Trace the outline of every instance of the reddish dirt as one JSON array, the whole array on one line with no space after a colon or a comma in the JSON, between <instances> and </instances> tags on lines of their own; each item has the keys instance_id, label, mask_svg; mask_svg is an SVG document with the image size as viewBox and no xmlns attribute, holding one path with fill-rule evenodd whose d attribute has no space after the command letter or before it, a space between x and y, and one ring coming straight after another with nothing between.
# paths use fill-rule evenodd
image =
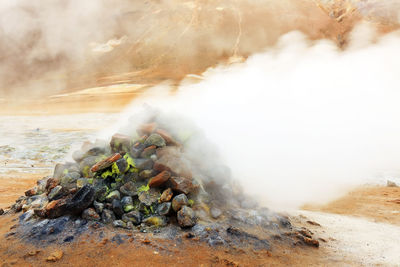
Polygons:
<instances>
[{"instance_id":1,"label":"reddish dirt","mask_svg":"<svg viewBox=\"0 0 400 267\"><path fill-rule=\"evenodd\" d=\"M383 222L398 225L400 225L400 187L369 186L365 186L348 193L347 195L341 198L324 205L307 205L302 209L313 211L319 211L344 215L348 215L360 217L366 217L372 219L377 222Z\"/></svg>"}]
</instances>

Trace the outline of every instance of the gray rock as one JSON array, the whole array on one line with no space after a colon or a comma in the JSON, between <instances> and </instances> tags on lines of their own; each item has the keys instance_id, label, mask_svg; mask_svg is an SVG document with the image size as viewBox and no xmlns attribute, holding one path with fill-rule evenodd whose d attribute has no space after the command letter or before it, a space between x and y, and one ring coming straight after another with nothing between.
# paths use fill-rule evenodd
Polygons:
<instances>
[{"instance_id":1,"label":"gray rock","mask_svg":"<svg viewBox=\"0 0 400 267\"><path fill-rule=\"evenodd\" d=\"M121 157L123 158L121 158L115 162L116 166L121 174L123 174L128 170L128 166L129 167L127 162L125 158Z\"/></svg>"},{"instance_id":2,"label":"gray rock","mask_svg":"<svg viewBox=\"0 0 400 267\"><path fill-rule=\"evenodd\" d=\"M132 197L128 196L126 196L122 198L121 202L124 212L129 212L133 210L134 208L133 204L133 200Z\"/></svg>"},{"instance_id":3,"label":"gray rock","mask_svg":"<svg viewBox=\"0 0 400 267\"><path fill-rule=\"evenodd\" d=\"M113 190L115 191L110 192L107 196L105 200L110 203L115 199L120 200L120 192L117 190Z\"/></svg>"},{"instance_id":4,"label":"gray rock","mask_svg":"<svg viewBox=\"0 0 400 267\"><path fill-rule=\"evenodd\" d=\"M48 195L48 199L51 200L55 200L61 198L63 195L63 187L59 185L57 186L52 189Z\"/></svg>"},{"instance_id":5,"label":"gray rock","mask_svg":"<svg viewBox=\"0 0 400 267\"><path fill-rule=\"evenodd\" d=\"M121 217L124 213L124 211L120 200L118 199L113 199L112 203L112 207L115 214L119 217Z\"/></svg>"},{"instance_id":6,"label":"gray rock","mask_svg":"<svg viewBox=\"0 0 400 267\"><path fill-rule=\"evenodd\" d=\"M187 206L189 204L188 201L188 200L185 194L182 194L175 196L172 201L172 207L174 211L178 212L183 206Z\"/></svg>"},{"instance_id":7,"label":"gray rock","mask_svg":"<svg viewBox=\"0 0 400 267\"><path fill-rule=\"evenodd\" d=\"M388 180L387 181L387 187L398 187L398 186L395 182Z\"/></svg>"},{"instance_id":8,"label":"gray rock","mask_svg":"<svg viewBox=\"0 0 400 267\"><path fill-rule=\"evenodd\" d=\"M142 217L140 212L138 211L132 211L123 215L122 218L123 221L129 223L127 222L131 222L135 225L139 225L141 222L141 217Z\"/></svg>"},{"instance_id":9,"label":"gray rock","mask_svg":"<svg viewBox=\"0 0 400 267\"><path fill-rule=\"evenodd\" d=\"M157 146L158 147L162 147L166 146L166 142L165 141L159 134L153 133L145 140L144 145L147 147L153 145Z\"/></svg>"},{"instance_id":10,"label":"gray rock","mask_svg":"<svg viewBox=\"0 0 400 267\"><path fill-rule=\"evenodd\" d=\"M113 226L116 227L123 228L127 228L127 225L124 221L120 220L114 220L113 222Z\"/></svg>"},{"instance_id":11,"label":"gray rock","mask_svg":"<svg viewBox=\"0 0 400 267\"><path fill-rule=\"evenodd\" d=\"M151 189L147 191L143 191L139 193L139 201L147 206L151 206L153 204L158 202L159 193L156 189L150 188Z\"/></svg>"},{"instance_id":12,"label":"gray rock","mask_svg":"<svg viewBox=\"0 0 400 267\"><path fill-rule=\"evenodd\" d=\"M144 149L145 148L144 144L140 143L138 143L134 145L131 148L130 153L133 158L139 158L140 156L140 155Z\"/></svg>"},{"instance_id":13,"label":"gray rock","mask_svg":"<svg viewBox=\"0 0 400 267\"><path fill-rule=\"evenodd\" d=\"M222 215L222 211L219 209L215 207L211 208L211 212L210 210L212 218L216 219L220 217Z\"/></svg>"},{"instance_id":14,"label":"gray rock","mask_svg":"<svg viewBox=\"0 0 400 267\"><path fill-rule=\"evenodd\" d=\"M128 182L122 186L120 188L121 193L126 196L136 196L137 194L137 188L134 182L130 181L131 182Z\"/></svg>"},{"instance_id":15,"label":"gray rock","mask_svg":"<svg viewBox=\"0 0 400 267\"><path fill-rule=\"evenodd\" d=\"M165 216L170 214L172 210L171 203L169 202L165 202L158 205L157 209L157 213L160 215L161 215Z\"/></svg>"},{"instance_id":16,"label":"gray rock","mask_svg":"<svg viewBox=\"0 0 400 267\"><path fill-rule=\"evenodd\" d=\"M87 220L98 221L100 220L100 216L99 215L95 210L96 209L90 208L86 209L82 212L82 218Z\"/></svg>"},{"instance_id":17,"label":"gray rock","mask_svg":"<svg viewBox=\"0 0 400 267\"><path fill-rule=\"evenodd\" d=\"M113 211L106 209L104 209L101 216L101 221L106 224L113 222L116 218L113 212Z\"/></svg>"},{"instance_id":18,"label":"gray rock","mask_svg":"<svg viewBox=\"0 0 400 267\"><path fill-rule=\"evenodd\" d=\"M136 158L134 160L136 168L141 172L143 170L151 170L153 167L154 163L152 159L148 159Z\"/></svg>"},{"instance_id":19,"label":"gray rock","mask_svg":"<svg viewBox=\"0 0 400 267\"><path fill-rule=\"evenodd\" d=\"M26 222L33 218L34 212L32 209L30 210L29 210L24 213L19 217L20 221Z\"/></svg>"},{"instance_id":20,"label":"gray rock","mask_svg":"<svg viewBox=\"0 0 400 267\"><path fill-rule=\"evenodd\" d=\"M105 185L96 185L94 186L95 194L95 199L100 202L104 202L109 193L109 190L107 186Z\"/></svg>"},{"instance_id":21,"label":"gray rock","mask_svg":"<svg viewBox=\"0 0 400 267\"><path fill-rule=\"evenodd\" d=\"M93 205L97 213L100 214L102 213L104 208L104 204L96 201L95 202L94 200Z\"/></svg>"},{"instance_id":22,"label":"gray rock","mask_svg":"<svg viewBox=\"0 0 400 267\"><path fill-rule=\"evenodd\" d=\"M190 207L184 206L178 211L177 215L177 219L178 223L182 228L191 227L195 225L197 219L194 212Z\"/></svg>"}]
</instances>

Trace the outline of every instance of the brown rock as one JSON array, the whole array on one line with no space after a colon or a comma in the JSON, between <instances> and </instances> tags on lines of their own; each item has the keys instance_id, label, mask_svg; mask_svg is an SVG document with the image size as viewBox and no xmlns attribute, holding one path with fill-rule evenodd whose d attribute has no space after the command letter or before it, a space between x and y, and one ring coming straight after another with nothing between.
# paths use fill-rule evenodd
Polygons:
<instances>
[{"instance_id":1,"label":"brown rock","mask_svg":"<svg viewBox=\"0 0 400 267\"><path fill-rule=\"evenodd\" d=\"M54 178L50 178L47 180L46 187L47 188L45 188L47 192L49 192L55 187L59 184L59 180Z\"/></svg>"},{"instance_id":2,"label":"brown rock","mask_svg":"<svg viewBox=\"0 0 400 267\"><path fill-rule=\"evenodd\" d=\"M156 128L157 126L158 125L154 122L151 123L143 124L139 126L137 132L141 135L145 134L147 135L151 134Z\"/></svg>"},{"instance_id":3,"label":"brown rock","mask_svg":"<svg viewBox=\"0 0 400 267\"><path fill-rule=\"evenodd\" d=\"M180 145L166 130L160 129L158 129L154 132L158 134L166 141L167 145L181 146Z\"/></svg>"},{"instance_id":4,"label":"brown rock","mask_svg":"<svg viewBox=\"0 0 400 267\"><path fill-rule=\"evenodd\" d=\"M64 213L66 206L66 200L64 199L57 199L59 200L54 200L47 204L45 208L46 217L51 218L56 218L64 214Z\"/></svg>"},{"instance_id":5,"label":"brown rock","mask_svg":"<svg viewBox=\"0 0 400 267\"><path fill-rule=\"evenodd\" d=\"M32 196L33 196L37 194L37 187L34 187L30 189L26 191L25 192L25 196L29 197Z\"/></svg>"},{"instance_id":6,"label":"brown rock","mask_svg":"<svg viewBox=\"0 0 400 267\"><path fill-rule=\"evenodd\" d=\"M171 188L167 188L169 189L164 190L160 197L160 201L163 202L168 202L172 199L173 193L172 189Z\"/></svg>"},{"instance_id":7,"label":"brown rock","mask_svg":"<svg viewBox=\"0 0 400 267\"><path fill-rule=\"evenodd\" d=\"M156 152L156 148L158 148L154 145L150 146L144 149L141 154L140 156L143 158L147 158L149 157Z\"/></svg>"},{"instance_id":8,"label":"brown rock","mask_svg":"<svg viewBox=\"0 0 400 267\"><path fill-rule=\"evenodd\" d=\"M158 171L162 171L167 170L176 175L181 176L192 178L192 176L190 168L190 163L182 157L171 154L167 153L169 154L165 154L157 160L154 164L153 168Z\"/></svg>"},{"instance_id":9,"label":"brown rock","mask_svg":"<svg viewBox=\"0 0 400 267\"><path fill-rule=\"evenodd\" d=\"M166 171L163 171L157 175L150 179L149 184L150 187L155 187L159 186L163 184L171 177L171 173L170 172L165 170Z\"/></svg>"},{"instance_id":10,"label":"brown rock","mask_svg":"<svg viewBox=\"0 0 400 267\"><path fill-rule=\"evenodd\" d=\"M183 177L174 176L169 179L169 184L173 190L178 192L181 193L188 194L191 192L195 189L195 187L192 182L191 179Z\"/></svg>"},{"instance_id":11,"label":"brown rock","mask_svg":"<svg viewBox=\"0 0 400 267\"><path fill-rule=\"evenodd\" d=\"M0 209L0 215L3 215L4 213L4 211L1 207Z\"/></svg>"},{"instance_id":12,"label":"brown rock","mask_svg":"<svg viewBox=\"0 0 400 267\"><path fill-rule=\"evenodd\" d=\"M116 133L118 134L116 134L113 135L111 140L110 143L111 150L114 152L127 152L130 150L131 144L132 143L131 140L130 136L125 135Z\"/></svg>"},{"instance_id":13,"label":"brown rock","mask_svg":"<svg viewBox=\"0 0 400 267\"><path fill-rule=\"evenodd\" d=\"M109 167L115 162L121 158L121 154L117 153L116 153L111 156L99 162L92 166L90 170L92 172L96 172L105 169Z\"/></svg>"},{"instance_id":14,"label":"brown rock","mask_svg":"<svg viewBox=\"0 0 400 267\"><path fill-rule=\"evenodd\" d=\"M53 252L50 256L46 258L46 261L50 261L55 262L60 260L63 256L63 251L59 250L57 250Z\"/></svg>"}]
</instances>

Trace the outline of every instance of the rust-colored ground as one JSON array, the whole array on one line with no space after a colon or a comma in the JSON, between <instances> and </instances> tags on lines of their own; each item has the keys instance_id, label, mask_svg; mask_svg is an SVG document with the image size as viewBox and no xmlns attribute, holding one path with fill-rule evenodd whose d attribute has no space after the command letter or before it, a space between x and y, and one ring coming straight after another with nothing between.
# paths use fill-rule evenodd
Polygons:
<instances>
[{"instance_id":1,"label":"rust-colored ground","mask_svg":"<svg viewBox=\"0 0 400 267\"><path fill-rule=\"evenodd\" d=\"M369 186L361 187L350 192L345 196L341 198L324 205L319 206L313 205L307 205L302 209L313 211L319 211L328 213L332 213L344 215L349 215L359 217L366 217L378 222L383 222L398 225L400 225L400 187Z\"/></svg>"}]
</instances>

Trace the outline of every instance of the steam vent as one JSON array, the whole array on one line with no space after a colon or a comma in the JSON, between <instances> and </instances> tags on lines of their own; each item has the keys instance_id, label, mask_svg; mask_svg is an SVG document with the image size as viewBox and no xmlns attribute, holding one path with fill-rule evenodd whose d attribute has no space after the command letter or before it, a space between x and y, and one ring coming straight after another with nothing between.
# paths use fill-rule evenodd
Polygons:
<instances>
[{"instance_id":1,"label":"steam vent","mask_svg":"<svg viewBox=\"0 0 400 267\"><path fill-rule=\"evenodd\" d=\"M51 243L73 242L74 238L84 233L102 238L106 234L113 234L112 241L122 242L133 234L166 239L186 238L201 241L211 246L241 246L245 244L262 249L270 250L274 242L288 242L295 245L303 244L318 247L318 241L312 238L312 233L304 228L298 229L292 225L288 217L276 213L266 208L258 207L256 201L241 192L240 186L231 179L229 169L225 166L221 165L212 144L200 133L169 127L160 116L154 116L138 125L131 135L120 133L114 134L108 142L97 140L93 143L85 142L80 149L72 154L73 162L55 165L54 174L37 181L36 186L26 191L6 213L21 213L18 225L11 234L32 242Z\"/></svg>"}]
</instances>

